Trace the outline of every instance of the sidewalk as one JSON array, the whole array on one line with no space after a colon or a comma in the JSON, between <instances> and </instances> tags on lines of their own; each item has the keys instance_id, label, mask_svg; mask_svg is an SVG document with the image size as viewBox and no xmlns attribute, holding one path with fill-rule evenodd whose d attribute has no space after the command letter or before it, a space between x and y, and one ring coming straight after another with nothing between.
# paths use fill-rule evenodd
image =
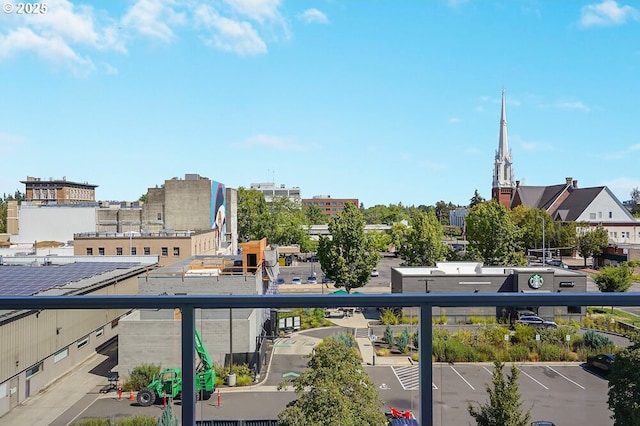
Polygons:
<instances>
[{"instance_id":1,"label":"sidewalk","mask_svg":"<svg viewBox=\"0 0 640 426\"><path fill-rule=\"evenodd\" d=\"M389 356L383 357L375 356L375 350L367 331L366 337L359 337L357 330L362 329L368 330L369 322L362 313L358 312L349 317L337 318L327 318L333 323L343 327L355 329L356 342L358 346L363 359L363 363L369 365L385 365L389 366L394 365L411 365L412 363L407 356Z\"/></svg>"},{"instance_id":2,"label":"sidewalk","mask_svg":"<svg viewBox=\"0 0 640 426\"><path fill-rule=\"evenodd\" d=\"M65 426L76 418L86 406L101 396L100 390L107 382L106 377L92 373L97 367L109 357L103 355L95 354L84 361L71 372L56 380L51 384L10 411L0 418L0 425L19 426L25 425L36 426ZM76 406L76 410L71 409Z\"/></svg>"}]
</instances>

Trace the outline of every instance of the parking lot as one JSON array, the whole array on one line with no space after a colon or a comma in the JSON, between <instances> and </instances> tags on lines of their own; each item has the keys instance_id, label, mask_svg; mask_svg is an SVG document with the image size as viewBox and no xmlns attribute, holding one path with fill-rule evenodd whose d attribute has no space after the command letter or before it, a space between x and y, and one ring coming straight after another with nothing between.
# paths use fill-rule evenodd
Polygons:
<instances>
[{"instance_id":1,"label":"parking lot","mask_svg":"<svg viewBox=\"0 0 640 426\"><path fill-rule=\"evenodd\" d=\"M584 368L579 363L538 364L519 364L519 388L525 410L531 408L532 420L552 420L556 425L569 426L578 426L591 425L606 426L613 425L607 403L607 379ZM468 402L485 403L489 397L485 387L492 381L493 365L489 363L479 364L434 364L432 389L433 393L433 411L434 425L470 425L472 420L467 411ZM367 367L367 371L377 385L381 397L386 403L400 409L415 411L419 404L419 394L418 365L403 366ZM505 364L504 373L510 373L510 364Z\"/></svg>"}]
</instances>

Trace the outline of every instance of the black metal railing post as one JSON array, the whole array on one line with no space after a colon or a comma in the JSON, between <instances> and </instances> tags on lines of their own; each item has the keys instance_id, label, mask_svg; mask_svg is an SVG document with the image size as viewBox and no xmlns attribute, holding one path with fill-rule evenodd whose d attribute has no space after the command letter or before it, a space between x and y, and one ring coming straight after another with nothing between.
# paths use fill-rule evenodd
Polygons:
<instances>
[{"instance_id":1,"label":"black metal railing post","mask_svg":"<svg viewBox=\"0 0 640 426\"><path fill-rule=\"evenodd\" d=\"M182 425L187 426L195 426L196 402L195 373L194 361L195 359L195 307L191 304L181 305L182 315L181 329L182 353L182 393L181 395Z\"/></svg>"},{"instance_id":2,"label":"black metal railing post","mask_svg":"<svg viewBox=\"0 0 640 426\"><path fill-rule=\"evenodd\" d=\"M419 423L424 426L433 426L433 393L432 346L432 316L433 304L420 304L420 311L419 338L419 378L420 400L420 408Z\"/></svg>"}]
</instances>

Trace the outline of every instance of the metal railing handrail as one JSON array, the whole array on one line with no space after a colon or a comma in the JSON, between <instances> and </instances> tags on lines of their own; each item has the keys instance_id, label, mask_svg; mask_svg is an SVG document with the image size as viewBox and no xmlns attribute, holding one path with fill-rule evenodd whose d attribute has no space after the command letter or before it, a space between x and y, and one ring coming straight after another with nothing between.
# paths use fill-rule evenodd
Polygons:
<instances>
[{"instance_id":1,"label":"metal railing handrail","mask_svg":"<svg viewBox=\"0 0 640 426\"><path fill-rule=\"evenodd\" d=\"M334 308L347 306L370 307L420 307L419 359L429 361L419 363L420 413L421 425L433 426L432 396L433 398L431 357L432 347L432 307L506 306L640 306L640 293L587 293L559 292L554 293L518 293L406 294L300 295L170 295L156 296L126 295L108 296L0 296L0 310L67 309L110 309L123 308L182 309L181 330L183 391L192 388L192 392L182 392L182 425L195 425L195 337L195 309L252 308L282 308L309 307ZM422 323L430 326L423 328Z\"/></svg>"}]
</instances>

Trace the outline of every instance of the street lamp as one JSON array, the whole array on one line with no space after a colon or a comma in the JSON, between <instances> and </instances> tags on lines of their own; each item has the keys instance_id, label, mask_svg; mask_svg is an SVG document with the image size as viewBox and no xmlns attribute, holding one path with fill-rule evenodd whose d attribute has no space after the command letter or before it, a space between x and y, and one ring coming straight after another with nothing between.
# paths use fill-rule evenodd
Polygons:
<instances>
[{"instance_id":1,"label":"street lamp","mask_svg":"<svg viewBox=\"0 0 640 426\"><path fill-rule=\"evenodd\" d=\"M542 218L542 261L543 267L545 264L545 223L544 216L540 217Z\"/></svg>"}]
</instances>

